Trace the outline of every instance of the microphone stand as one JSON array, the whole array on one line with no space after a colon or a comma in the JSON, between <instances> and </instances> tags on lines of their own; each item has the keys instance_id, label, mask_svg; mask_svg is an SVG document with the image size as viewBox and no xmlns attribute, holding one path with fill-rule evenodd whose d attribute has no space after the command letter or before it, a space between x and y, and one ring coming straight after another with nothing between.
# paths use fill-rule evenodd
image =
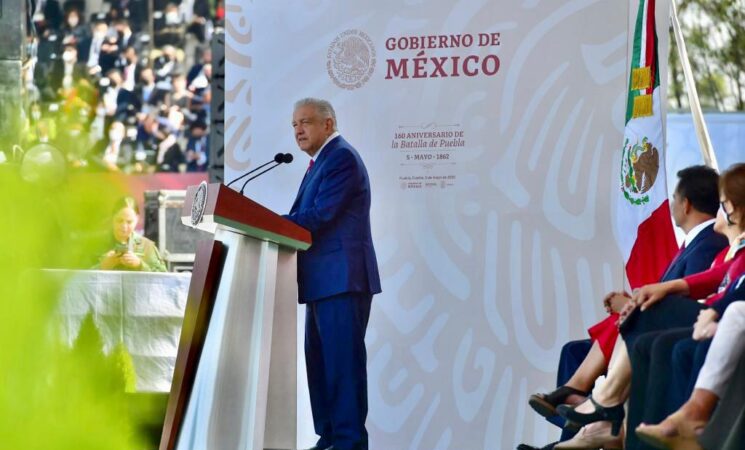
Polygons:
<instances>
[{"instance_id":1,"label":"microphone stand","mask_svg":"<svg viewBox=\"0 0 745 450\"><path fill-rule=\"evenodd\" d=\"M276 162L276 160L272 160L257 167L249 171L229 182L226 186L226 187L230 187L232 184L241 179L274 162Z\"/></svg>"},{"instance_id":2,"label":"microphone stand","mask_svg":"<svg viewBox=\"0 0 745 450\"><path fill-rule=\"evenodd\" d=\"M244 190L248 182L269 171L273 169L282 164L282 162L278 162L273 166L269 167L269 168L262 171L250 178L245 181L241 188L240 193L242 196L244 192Z\"/></svg>"}]
</instances>

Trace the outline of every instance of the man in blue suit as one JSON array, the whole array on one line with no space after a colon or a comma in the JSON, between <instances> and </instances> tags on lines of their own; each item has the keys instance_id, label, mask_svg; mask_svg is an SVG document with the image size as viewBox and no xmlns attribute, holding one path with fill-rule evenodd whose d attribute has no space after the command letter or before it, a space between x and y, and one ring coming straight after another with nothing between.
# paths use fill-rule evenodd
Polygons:
<instances>
[{"instance_id":1,"label":"man in blue suit","mask_svg":"<svg viewBox=\"0 0 745 450\"><path fill-rule=\"evenodd\" d=\"M313 244L307 251L298 254L298 272L299 302L306 305L305 348L307 374L315 432L320 436L314 450L367 450L367 432L365 426L367 411L367 384L365 334L373 295L381 291L376 258L371 235L370 215L371 193L367 171L358 153L337 131L335 113L330 103L324 100L309 98L298 101L295 105L292 124L298 146L312 158L287 219L311 231Z\"/></svg>"}]
</instances>

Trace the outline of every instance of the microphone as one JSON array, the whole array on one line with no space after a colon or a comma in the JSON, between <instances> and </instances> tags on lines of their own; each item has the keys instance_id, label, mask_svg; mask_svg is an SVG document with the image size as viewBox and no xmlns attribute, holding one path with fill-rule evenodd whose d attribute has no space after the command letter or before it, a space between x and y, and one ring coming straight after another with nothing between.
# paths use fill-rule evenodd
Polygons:
<instances>
[{"instance_id":1,"label":"microphone","mask_svg":"<svg viewBox=\"0 0 745 450\"><path fill-rule=\"evenodd\" d=\"M290 159L293 156L288 153L287 154L277 153L272 160L261 165L245 173L231 181L225 186L228 187L237 181L251 174L272 163L282 163L286 155L290 155Z\"/></svg>"},{"instance_id":2,"label":"microphone","mask_svg":"<svg viewBox=\"0 0 745 450\"><path fill-rule=\"evenodd\" d=\"M240 193L243 194L245 188L248 182L275 168L280 165L284 163L288 164L292 162L294 158L292 154L288 153L282 154L280 153L275 156L275 160L276 164L266 169L250 178L245 181L241 188Z\"/></svg>"}]
</instances>

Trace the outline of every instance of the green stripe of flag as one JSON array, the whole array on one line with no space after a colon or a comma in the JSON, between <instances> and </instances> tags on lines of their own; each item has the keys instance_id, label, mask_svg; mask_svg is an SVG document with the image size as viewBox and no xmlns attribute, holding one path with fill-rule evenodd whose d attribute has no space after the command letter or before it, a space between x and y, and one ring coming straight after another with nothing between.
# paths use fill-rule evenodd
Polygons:
<instances>
[{"instance_id":1,"label":"green stripe of flag","mask_svg":"<svg viewBox=\"0 0 745 450\"><path fill-rule=\"evenodd\" d=\"M639 90L631 90L633 75L633 68L640 68L641 55L643 43L642 40L643 31L646 25L644 22L644 14L647 7L648 0L640 0L636 19L633 44L633 50L629 72L629 76L627 106L625 122L627 124L632 118L634 98L639 95ZM655 87L659 86L659 76L656 72L655 77ZM656 47L656 33L655 31L653 42ZM652 21L655 15L647 18ZM649 42L649 35L646 40ZM656 57L654 62L656 63Z\"/></svg>"}]
</instances>

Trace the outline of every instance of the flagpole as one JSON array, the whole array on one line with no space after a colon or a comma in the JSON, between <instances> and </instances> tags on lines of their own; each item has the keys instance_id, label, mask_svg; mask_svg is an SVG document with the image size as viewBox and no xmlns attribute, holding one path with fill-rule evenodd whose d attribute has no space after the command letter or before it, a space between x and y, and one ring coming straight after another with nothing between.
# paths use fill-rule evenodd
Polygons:
<instances>
[{"instance_id":1,"label":"flagpole","mask_svg":"<svg viewBox=\"0 0 745 450\"><path fill-rule=\"evenodd\" d=\"M707 127L703 116L695 83L684 39L679 24L675 0L671 0L671 18L676 42L687 88L687 94L696 132L697 138L704 161L707 166L719 171L718 163L711 142Z\"/></svg>"}]
</instances>

